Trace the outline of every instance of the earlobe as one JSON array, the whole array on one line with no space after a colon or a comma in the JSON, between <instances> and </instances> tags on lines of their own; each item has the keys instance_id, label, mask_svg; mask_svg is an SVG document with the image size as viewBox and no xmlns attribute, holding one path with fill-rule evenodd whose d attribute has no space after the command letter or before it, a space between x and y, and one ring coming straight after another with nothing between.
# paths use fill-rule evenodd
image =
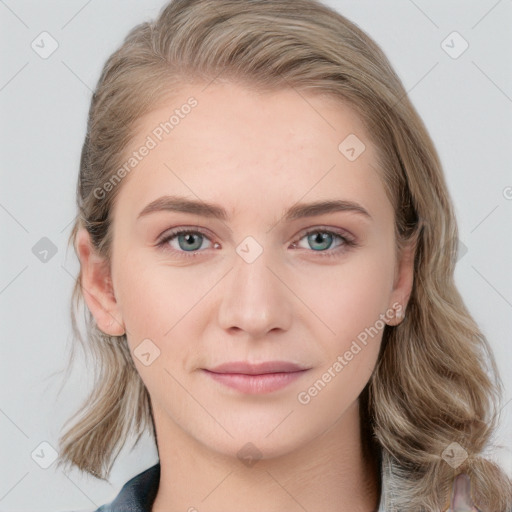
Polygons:
<instances>
[{"instance_id":1,"label":"earlobe","mask_svg":"<svg viewBox=\"0 0 512 512\"><path fill-rule=\"evenodd\" d=\"M403 301L395 301L390 309L393 313L386 321L387 325L391 326L395 326L400 324L405 318L405 307Z\"/></svg>"},{"instance_id":2,"label":"earlobe","mask_svg":"<svg viewBox=\"0 0 512 512\"><path fill-rule=\"evenodd\" d=\"M100 330L109 335L114 336L120 336L124 334L125 330L119 306L114 293L112 282L109 262L104 258L98 255L92 244L89 234L85 228L81 228L77 233L75 245L78 256L80 260L81 272L81 283L84 299Z\"/></svg>"}]
</instances>

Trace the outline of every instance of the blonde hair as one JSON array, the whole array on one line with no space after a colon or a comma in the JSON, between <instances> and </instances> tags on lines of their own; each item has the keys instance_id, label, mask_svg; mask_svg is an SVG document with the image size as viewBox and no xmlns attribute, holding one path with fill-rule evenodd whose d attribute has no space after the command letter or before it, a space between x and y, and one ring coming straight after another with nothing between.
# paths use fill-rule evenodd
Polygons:
<instances>
[{"instance_id":1,"label":"blonde hair","mask_svg":"<svg viewBox=\"0 0 512 512\"><path fill-rule=\"evenodd\" d=\"M95 191L109 181L122 164L122 156L134 134L136 122L177 86L196 81L208 82L219 77L264 90L293 87L299 91L325 93L351 105L360 116L376 148L385 189L395 209L397 247L413 239L417 243L414 283L405 319L399 326L385 328L377 366L360 399L370 444L378 445L386 483L383 499L387 510L432 511L445 510L454 477L463 471L470 476L474 502L485 511L506 512L512 507L512 483L499 466L482 456L496 426L498 405L502 386L490 346L468 312L453 282L458 240L455 217L439 159L425 127L384 53L365 33L339 13L313 0L176 0L165 6L156 21L141 23L130 32L119 49L108 58L92 98L77 187L78 216L69 239L73 244L79 228L86 227L99 254L109 259L112 233L110 213L121 182L99 198ZM70 464L105 479L130 433L139 435L154 428L149 395L133 363L125 336L107 336L99 331L89 311L84 307L86 335L82 337L76 317L83 303L80 272L75 283L71 308L73 330L87 352L93 353L98 370L93 391L61 438L60 463ZM455 470L442 458L443 451L455 441L465 449L469 457Z\"/></svg>"}]
</instances>

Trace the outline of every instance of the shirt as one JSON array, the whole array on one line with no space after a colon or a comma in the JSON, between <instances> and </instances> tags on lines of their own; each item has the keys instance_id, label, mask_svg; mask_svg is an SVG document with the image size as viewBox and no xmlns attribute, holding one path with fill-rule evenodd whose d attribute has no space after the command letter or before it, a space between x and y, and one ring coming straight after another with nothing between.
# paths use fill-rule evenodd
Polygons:
<instances>
[{"instance_id":1,"label":"shirt","mask_svg":"<svg viewBox=\"0 0 512 512\"><path fill-rule=\"evenodd\" d=\"M158 463L134 477L125 484L117 496L113 501L98 508L96 512L150 512L158 490L160 477L160 464Z\"/></svg>"}]
</instances>

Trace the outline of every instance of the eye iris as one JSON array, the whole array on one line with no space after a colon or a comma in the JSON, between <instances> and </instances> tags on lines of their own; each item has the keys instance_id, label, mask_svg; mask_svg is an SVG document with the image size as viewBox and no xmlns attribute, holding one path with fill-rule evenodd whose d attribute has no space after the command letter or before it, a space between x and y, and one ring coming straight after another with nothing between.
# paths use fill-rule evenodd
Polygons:
<instances>
[{"instance_id":1,"label":"eye iris","mask_svg":"<svg viewBox=\"0 0 512 512\"><path fill-rule=\"evenodd\" d=\"M329 233L324 233L319 232L312 234L308 235L308 242L313 250L321 250L329 248L332 242L333 236ZM323 246L314 248L311 244L315 244L318 243Z\"/></svg>"},{"instance_id":2,"label":"eye iris","mask_svg":"<svg viewBox=\"0 0 512 512\"><path fill-rule=\"evenodd\" d=\"M199 249L201 245L203 236L199 234L185 233L187 234L178 234L178 242L181 250L190 251ZM194 237L196 238L195 243L194 242Z\"/></svg>"}]
</instances>

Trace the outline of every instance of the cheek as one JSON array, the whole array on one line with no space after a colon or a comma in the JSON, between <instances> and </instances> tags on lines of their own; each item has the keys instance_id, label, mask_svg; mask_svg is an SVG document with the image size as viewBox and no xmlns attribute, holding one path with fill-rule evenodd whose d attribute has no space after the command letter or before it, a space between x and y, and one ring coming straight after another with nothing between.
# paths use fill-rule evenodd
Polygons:
<instances>
[{"instance_id":1,"label":"cheek","mask_svg":"<svg viewBox=\"0 0 512 512\"><path fill-rule=\"evenodd\" d=\"M189 368L200 347L202 338L200 332L204 325L199 320L205 318L206 296L219 280L218 274L222 276L222 268L218 272L213 269L194 267L175 268L156 262L154 257L146 256L140 251L137 256L128 256L131 252L126 250L117 267L116 281L122 315L128 334L128 342L136 365L143 379L150 388L152 379L169 378L164 369L174 372L178 368ZM154 349L158 356L149 368L142 364L137 358L142 342L149 339L158 348ZM131 254L138 254L133 250ZM152 344L149 348L151 353Z\"/></svg>"},{"instance_id":2,"label":"cheek","mask_svg":"<svg viewBox=\"0 0 512 512\"><path fill-rule=\"evenodd\" d=\"M127 258L119 269L118 278L119 302L123 318L128 332L134 337L160 337L165 327L163 322L166 303L162 299L161 290L158 288L163 288L163 283L154 282L154 271L149 267L132 265Z\"/></svg>"},{"instance_id":3,"label":"cheek","mask_svg":"<svg viewBox=\"0 0 512 512\"><path fill-rule=\"evenodd\" d=\"M196 304L204 292L191 286L180 275L180 271L158 265L142 258L126 257L117 268L117 287L123 320L126 326L128 343L132 357L138 372L151 395L157 397L163 391L180 397L180 389L172 377L176 373L176 369L186 367L193 354L193 348L189 337L198 337L189 329L194 327L194 323L188 322L187 312L192 315L191 307ZM182 335L184 326L188 329L187 336Z\"/></svg>"},{"instance_id":4,"label":"cheek","mask_svg":"<svg viewBox=\"0 0 512 512\"><path fill-rule=\"evenodd\" d=\"M385 323L385 316L388 311L390 294L393 280L393 258L380 257L366 258L362 256L357 265L352 264L330 271L322 294L318 290L307 297L317 308L316 312L328 326L330 331L323 325L315 326L316 340L322 351L322 363L298 396L299 403L308 405L308 411L313 416L329 415L330 421L335 422L339 416L360 394L371 376L376 364Z\"/></svg>"},{"instance_id":5,"label":"cheek","mask_svg":"<svg viewBox=\"0 0 512 512\"><path fill-rule=\"evenodd\" d=\"M198 304L201 298L214 283L214 279L206 274L202 278L196 271L193 276L187 268L175 268L156 262L154 257L139 252L138 256L122 258L117 267L116 282L116 289L119 293L119 301L123 319L129 331L148 337L153 336L158 339L162 339L174 326Z\"/></svg>"},{"instance_id":6,"label":"cheek","mask_svg":"<svg viewBox=\"0 0 512 512\"><path fill-rule=\"evenodd\" d=\"M297 294L301 296L322 322L318 322L319 327L315 329L317 333L323 333L320 338L326 340L326 350L341 350L361 333L373 327L383 328L381 317L388 309L393 283L394 259L391 251L371 251L355 253L347 261L335 266L318 267L302 273L298 281Z\"/></svg>"}]
</instances>

